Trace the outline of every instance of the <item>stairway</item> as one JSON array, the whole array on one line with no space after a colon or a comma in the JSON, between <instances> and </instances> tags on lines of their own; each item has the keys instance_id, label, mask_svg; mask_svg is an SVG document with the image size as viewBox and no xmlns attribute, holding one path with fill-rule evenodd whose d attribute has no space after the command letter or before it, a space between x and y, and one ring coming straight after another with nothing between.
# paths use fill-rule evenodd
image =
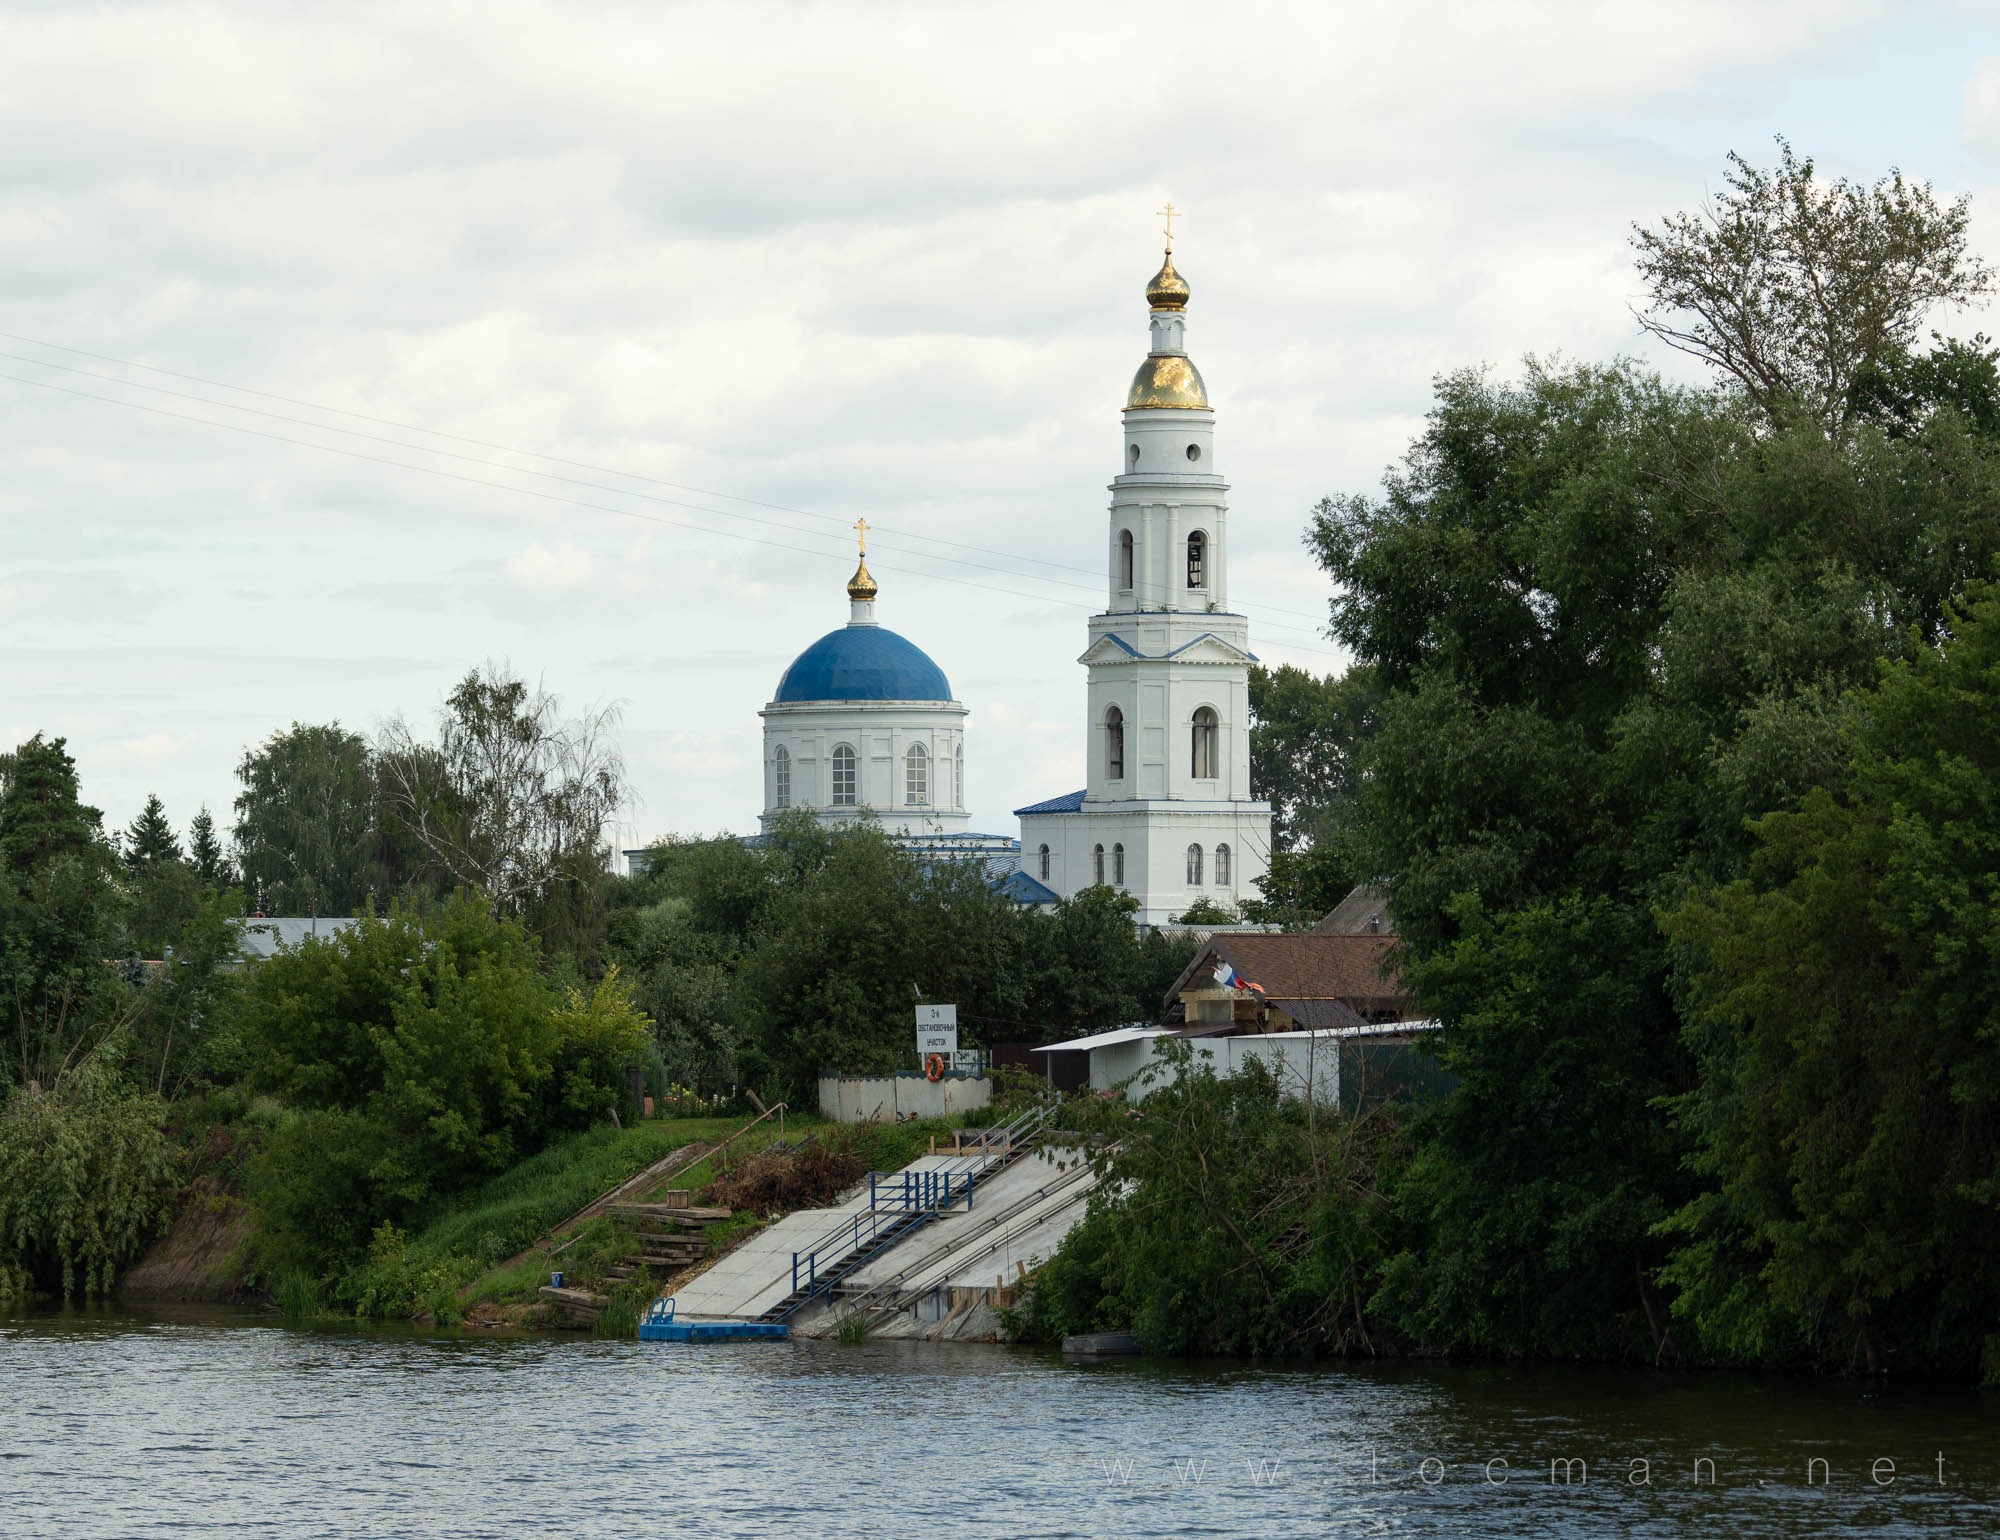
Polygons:
<instances>
[{"instance_id":1,"label":"stairway","mask_svg":"<svg viewBox=\"0 0 2000 1540\"><path fill-rule=\"evenodd\" d=\"M890 1178L871 1174L871 1190L881 1187L870 1208L827 1234L806 1251L793 1253L793 1290L758 1317L765 1322L784 1322L812 1299L836 1290L841 1281L934 1219L972 1204L975 1184L1001 1172L1025 1156L1035 1145L1053 1107L1043 1102L994 1129L982 1131L973 1164L960 1171L917 1173L913 1168ZM901 1201L879 1206L892 1195ZM818 1259L823 1253L829 1259L823 1266Z\"/></svg>"}]
</instances>

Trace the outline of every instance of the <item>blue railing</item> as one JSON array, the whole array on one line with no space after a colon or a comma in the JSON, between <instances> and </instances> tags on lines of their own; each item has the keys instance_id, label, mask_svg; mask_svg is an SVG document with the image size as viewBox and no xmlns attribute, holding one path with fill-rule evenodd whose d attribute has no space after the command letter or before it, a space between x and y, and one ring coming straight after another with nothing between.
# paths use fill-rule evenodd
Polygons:
<instances>
[{"instance_id":1,"label":"blue railing","mask_svg":"<svg viewBox=\"0 0 2000 1540\"><path fill-rule=\"evenodd\" d=\"M830 1274L853 1257L872 1246L891 1227L911 1227L910 1220L921 1224L961 1203L971 1208L974 1190L973 1174L933 1171L870 1174L870 1207L819 1238L808 1250L792 1254L792 1292L809 1298L819 1290L818 1263L827 1261Z\"/></svg>"},{"instance_id":2,"label":"blue railing","mask_svg":"<svg viewBox=\"0 0 2000 1540\"><path fill-rule=\"evenodd\" d=\"M969 1208L972 1204L974 1173L930 1170L919 1172L906 1171L890 1174L870 1172L870 1209L891 1209L903 1213L947 1209L961 1201Z\"/></svg>"}]
</instances>

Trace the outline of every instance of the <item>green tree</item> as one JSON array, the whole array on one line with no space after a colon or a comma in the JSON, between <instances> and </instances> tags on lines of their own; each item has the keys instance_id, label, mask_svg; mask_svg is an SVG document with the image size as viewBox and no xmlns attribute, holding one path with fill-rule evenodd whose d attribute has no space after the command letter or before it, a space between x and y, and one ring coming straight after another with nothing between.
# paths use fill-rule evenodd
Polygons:
<instances>
[{"instance_id":1,"label":"green tree","mask_svg":"<svg viewBox=\"0 0 2000 1540\"><path fill-rule=\"evenodd\" d=\"M144 807L125 831L121 854L128 871L135 874L152 865L162 862L180 862L183 858L179 843L166 816L162 802L156 794L149 794Z\"/></svg>"},{"instance_id":2,"label":"green tree","mask_svg":"<svg viewBox=\"0 0 2000 1540\"><path fill-rule=\"evenodd\" d=\"M204 805L190 822L187 859L201 881L220 889L235 885L236 875L216 833L213 818Z\"/></svg>"},{"instance_id":3,"label":"green tree","mask_svg":"<svg viewBox=\"0 0 2000 1540\"><path fill-rule=\"evenodd\" d=\"M109 1294L119 1274L169 1222L178 1185L178 1160L165 1130L166 1104L156 1097L129 1095L105 1066L88 1059L58 1090L31 1084L14 1087L0 1108L0 1300L40 1289L66 1296Z\"/></svg>"},{"instance_id":4,"label":"green tree","mask_svg":"<svg viewBox=\"0 0 2000 1540\"><path fill-rule=\"evenodd\" d=\"M1676 213L1654 230L1633 226L1639 273L1652 298L1640 321L1644 330L1725 373L1768 421L1781 427L1810 422L1836 438L1845 436L1858 379L1910 353L1927 315L1940 305L1963 306L1991 294L1994 272L1967 251L1969 203L1965 196L1941 207L1928 183L1914 186L1894 171L1870 186L1815 180L1813 161L1799 158L1781 137L1779 166L1763 171L1732 153L1725 189L1698 213Z\"/></svg>"},{"instance_id":5,"label":"green tree","mask_svg":"<svg viewBox=\"0 0 2000 1540\"><path fill-rule=\"evenodd\" d=\"M610 737L618 712L608 706L568 719L556 697L491 664L469 672L448 696L439 718L437 744L420 742L400 718L384 728L379 762L388 823L447 883L484 893L498 914L523 917L544 941L589 963L602 939L607 826L629 794L622 759Z\"/></svg>"},{"instance_id":6,"label":"green tree","mask_svg":"<svg viewBox=\"0 0 2000 1540\"><path fill-rule=\"evenodd\" d=\"M1701 1083L1676 1104L1712 1187L1679 1209L1671 1231L1685 1239L1669 1270L1677 1312L1716 1348L1744 1358L1797 1354L1865 1366L2000 1370L2000 1036L2000 639L2000 589L1977 583L1947 618L1945 643L1888 663L1876 688L1856 694L1842 739L1853 757L1843 790L1813 789L1796 811L1775 811L1757 821L1757 851L1749 875L1689 899L1672 917Z\"/></svg>"},{"instance_id":7,"label":"green tree","mask_svg":"<svg viewBox=\"0 0 2000 1540\"><path fill-rule=\"evenodd\" d=\"M12 1041L5 1059L9 1078L55 1093L62 1079L130 1022L135 1009L133 989L106 960L119 956L124 900L115 879L116 857L102 833L98 810L81 804L75 767L61 739L49 741L38 735L19 747L0 804L0 1001L5 1001Z\"/></svg>"},{"instance_id":8,"label":"green tree","mask_svg":"<svg viewBox=\"0 0 2000 1540\"><path fill-rule=\"evenodd\" d=\"M234 839L238 864L254 905L269 913L355 914L377 885L374 768L367 740L334 724L294 724L244 756L236 771L243 788L235 800Z\"/></svg>"},{"instance_id":9,"label":"green tree","mask_svg":"<svg viewBox=\"0 0 2000 1540\"><path fill-rule=\"evenodd\" d=\"M239 1013L253 1085L283 1098L296 1114L274 1137L257 1186L260 1223L275 1261L323 1270L357 1262L379 1224L415 1228L455 1196L597 1114L604 1101L589 1088L606 1055L622 1053L639 1017L625 1007L619 985L567 1006L542 976L535 947L518 923L496 918L484 902L461 896L425 916L403 908L283 952L253 969Z\"/></svg>"}]
</instances>

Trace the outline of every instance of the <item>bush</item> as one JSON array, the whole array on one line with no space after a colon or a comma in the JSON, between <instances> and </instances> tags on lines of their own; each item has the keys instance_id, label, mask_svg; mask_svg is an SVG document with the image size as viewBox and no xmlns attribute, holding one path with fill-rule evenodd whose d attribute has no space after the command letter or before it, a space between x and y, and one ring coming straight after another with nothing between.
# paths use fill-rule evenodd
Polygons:
<instances>
[{"instance_id":1,"label":"bush","mask_svg":"<svg viewBox=\"0 0 2000 1540\"><path fill-rule=\"evenodd\" d=\"M91 1062L67 1075L60 1093L45 1093L32 1084L12 1091L0 1116L0 1298L37 1286L65 1296L108 1294L120 1273L169 1223L179 1182L178 1154L165 1129L166 1106L157 1096L124 1093L108 1070Z\"/></svg>"}]
</instances>

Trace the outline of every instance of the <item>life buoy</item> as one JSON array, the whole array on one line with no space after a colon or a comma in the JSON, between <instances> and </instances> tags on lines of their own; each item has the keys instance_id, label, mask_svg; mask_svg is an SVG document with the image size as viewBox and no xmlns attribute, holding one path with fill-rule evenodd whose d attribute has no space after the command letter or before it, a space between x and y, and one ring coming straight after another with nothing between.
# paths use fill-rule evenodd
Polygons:
<instances>
[{"instance_id":1,"label":"life buoy","mask_svg":"<svg viewBox=\"0 0 2000 1540\"><path fill-rule=\"evenodd\" d=\"M940 1081L945 1071L945 1062L940 1054L932 1053L925 1061L925 1072L927 1079L933 1082Z\"/></svg>"}]
</instances>

